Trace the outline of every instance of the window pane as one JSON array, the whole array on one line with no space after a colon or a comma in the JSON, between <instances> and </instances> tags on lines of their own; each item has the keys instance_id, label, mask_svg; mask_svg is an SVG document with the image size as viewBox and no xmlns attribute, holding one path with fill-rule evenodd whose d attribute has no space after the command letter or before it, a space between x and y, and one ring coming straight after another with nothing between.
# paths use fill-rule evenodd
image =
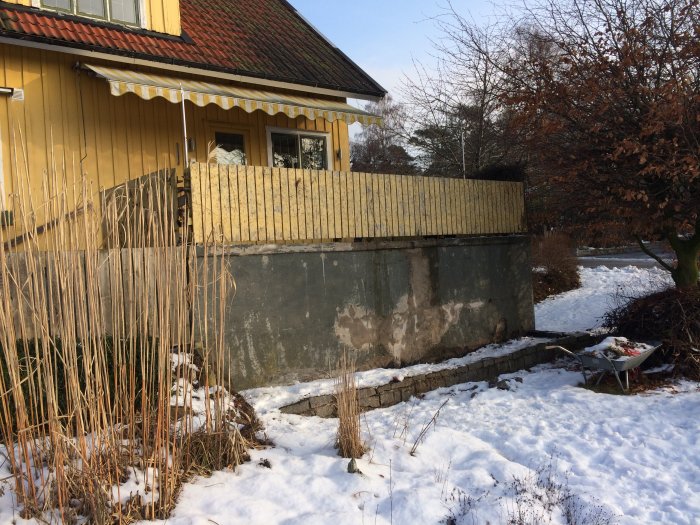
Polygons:
<instances>
[{"instance_id":1,"label":"window pane","mask_svg":"<svg viewBox=\"0 0 700 525\"><path fill-rule=\"evenodd\" d=\"M137 4L138 0L110 0L110 19L135 24L138 22L138 15Z\"/></svg>"},{"instance_id":2,"label":"window pane","mask_svg":"<svg viewBox=\"0 0 700 525\"><path fill-rule=\"evenodd\" d=\"M326 139L323 137L317 137L301 136L301 154L302 160L301 165L303 169L327 169L327 160Z\"/></svg>"},{"instance_id":3,"label":"window pane","mask_svg":"<svg viewBox=\"0 0 700 525\"><path fill-rule=\"evenodd\" d=\"M215 159L219 164L242 165L246 165L246 160L244 142L244 136L241 134L215 132L215 140L216 146L213 151Z\"/></svg>"},{"instance_id":4,"label":"window pane","mask_svg":"<svg viewBox=\"0 0 700 525\"><path fill-rule=\"evenodd\" d=\"M106 16L105 15L105 6L103 0L78 0L78 12L84 14L102 17Z\"/></svg>"},{"instance_id":5,"label":"window pane","mask_svg":"<svg viewBox=\"0 0 700 525\"><path fill-rule=\"evenodd\" d=\"M297 136L292 134L272 133L271 135L273 167L295 168L300 166L298 155L298 140Z\"/></svg>"},{"instance_id":6,"label":"window pane","mask_svg":"<svg viewBox=\"0 0 700 525\"><path fill-rule=\"evenodd\" d=\"M43 0L42 5L46 7L62 9L71 10L71 0Z\"/></svg>"}]
</instances>

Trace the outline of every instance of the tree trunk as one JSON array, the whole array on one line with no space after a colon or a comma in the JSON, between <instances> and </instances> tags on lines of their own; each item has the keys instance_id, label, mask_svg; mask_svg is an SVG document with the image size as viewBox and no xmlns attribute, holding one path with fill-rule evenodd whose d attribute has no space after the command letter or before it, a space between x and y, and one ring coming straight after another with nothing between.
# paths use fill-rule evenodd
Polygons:
<instances>
[{"instance_id":1,"label":"tree trunk","mask_svg":"<svg viewBox=\"0 0 700 525\"><path fill-rule=\"evenodd\" d=\"M667 238L672 248L676 252L677 262L676 267L671 270L671 274L677 289L693 289L699 286L700 273L698 264L700 255L700 222L700 217L696 226L694 235L684 240L674 233L667 234Z\"/></svg>"},{"instance_id":2,"label":"tree trunk","mask_svg":"<svg viewBox=\"0 0 700 525\"><path fill-rule=\"evenodd\" d=\"M681 241L681 243L673 247L677 257L677 266L672 270L671 274L677 289L691 289L699 286L700 272L698 266L698 259L700 256L700 244L686 241Z\"/></svg>"}]
</instances>

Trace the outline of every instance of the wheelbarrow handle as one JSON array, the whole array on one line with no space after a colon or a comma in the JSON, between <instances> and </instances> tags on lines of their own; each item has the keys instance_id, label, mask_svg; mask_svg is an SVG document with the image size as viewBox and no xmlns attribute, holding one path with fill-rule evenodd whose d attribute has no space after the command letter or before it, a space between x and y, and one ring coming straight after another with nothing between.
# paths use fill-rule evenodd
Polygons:
<instances>
[{"instance_id":1,"label":"wheelbarrow handle","mask_svg":"<svg viewBox=\"0 0 700 525\"><path fill-rule=\"evenodd\" d=\"M548 350L558 350L562 351L572 357L579 359L579 356L573 352L561 346L557 345L552 345L544 347Z\"/></svg>"},{"instance_id":2,"label":"wheelbarrow handle","mask_svg":"<svg viewBox=\"0 0 700 525\"><path fill-rule=\"evenodd\" d=\"M550 350L558 350L563 352L571 357L575 359L580 363L581 367L581 371L584 378L584 384L587 384L587 376L586 376L584 363L579 355L561 346L557 345L550 345L545 347L545 349Z\"/></svg>"}]
</instances>

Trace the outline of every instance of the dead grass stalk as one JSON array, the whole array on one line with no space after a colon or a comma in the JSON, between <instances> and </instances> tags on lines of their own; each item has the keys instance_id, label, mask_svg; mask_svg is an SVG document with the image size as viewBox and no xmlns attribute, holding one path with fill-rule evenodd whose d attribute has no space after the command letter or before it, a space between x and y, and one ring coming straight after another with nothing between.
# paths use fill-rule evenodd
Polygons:
<instances>
[{"instance_id":1,"label":"dead grass stalk","mask_svg":"<svg viewBox=\"0 0 700 525\"><path fill-rule=\"evenodd\" d=\"M337 435L337 446L340 456L347 458L361 458L365 451L361 436L360 409L357 394L357 389L355 377L355 362L344 352L340 359L338 377L336 381L336 398L339 423Z\"/></svg>"},{"instance_id":2,"label":"dead grass stalk","mask_svg":"<svg viewBox=\"0 0 700 525\"><path fill-rule=\"evenodd\" d=\"M45 178L40 198L28 175L15 183L11 202L16 220L16 231L0 229L0 335L0 435L5 447L23 517L57 512L65 524L82 517L95 524L128 523L141 518L165 518L172 507L183 479L193 472L203 473L225 466L235 466L245 458L246 441L231 420L230 395L220 385L228 385L224 354L223 312L235 285L220 247L215 242L201 247L198 255L188 242L188 231L179 227L164 171L102 194L100 203L90 182L56 161ZM193 389L204 389L203 409L193 407ZM191 363L197 347L201 358L201 368Z\"/></svg>"}]
</instances>

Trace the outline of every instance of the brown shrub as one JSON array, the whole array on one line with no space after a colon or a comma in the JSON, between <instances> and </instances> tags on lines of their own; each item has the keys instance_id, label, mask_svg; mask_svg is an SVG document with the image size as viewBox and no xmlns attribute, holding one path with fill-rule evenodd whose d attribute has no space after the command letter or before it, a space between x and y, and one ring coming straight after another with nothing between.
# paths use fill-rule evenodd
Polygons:
<instances>
[{"instance_id":1,"label":"brown shrub","mask_svg":"<svg viewBox=\"0 0 700 525\"><path fill-rule=\"evenodd\" d=\"M550 296L580 287L580 281L573 243L569 237L561 233L554 233L534 238L532 244L533 282L533 292L535 303L539 302Z\"/></svg>"},{"instance_id":2,"label":"brown shrub","mask_svg":"<svg viewBox=\"0 0 700 525\"><path fill-rule=\"evenodd\" d=\"M685 291L672 288L631 300L626 304L608 312L604 319L604 325L631 339L642 340L655 340L663 342L663 348L656 352L654 363L667 362L675 363L675 371L692 379L700 380L700 289Z\"/></svg>"}]
</instances>

